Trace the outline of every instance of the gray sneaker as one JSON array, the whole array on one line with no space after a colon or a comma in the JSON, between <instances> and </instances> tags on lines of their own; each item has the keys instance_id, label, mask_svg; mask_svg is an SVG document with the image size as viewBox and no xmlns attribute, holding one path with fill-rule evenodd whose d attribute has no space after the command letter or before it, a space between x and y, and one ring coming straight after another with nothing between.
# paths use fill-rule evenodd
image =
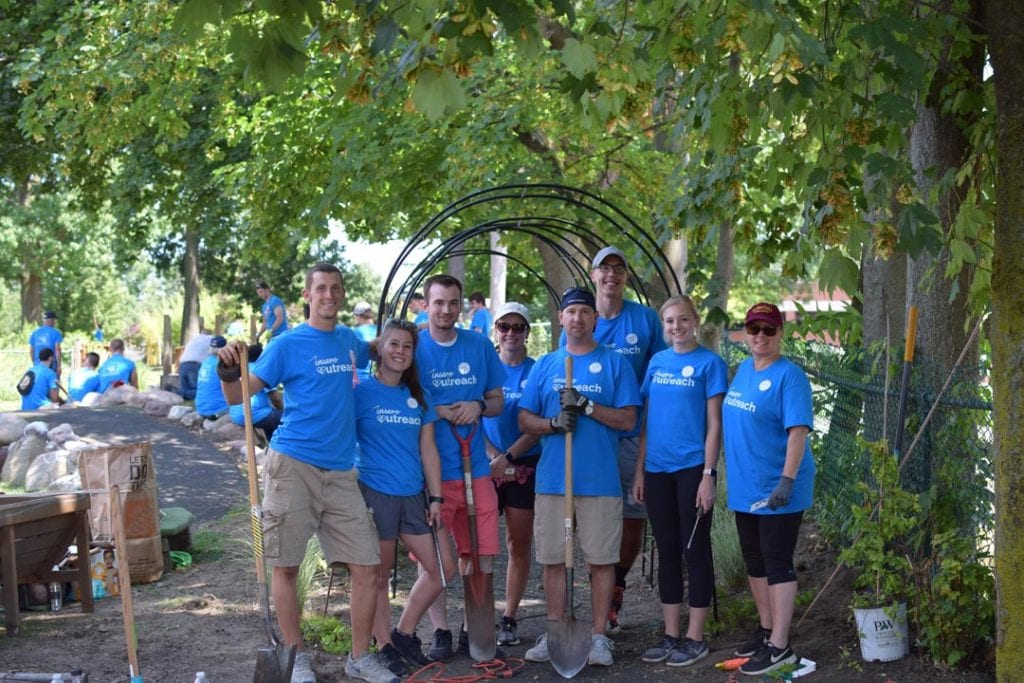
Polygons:
<instances>
[{"instance_id":1,"label":"gray sneaker","mask_svg":"<svg viewBox=\"0 0 1024 683\"><path fill-rule=\"evenodd\" d=\"M547 634L545 633L538 638L535 645L525 652L524 659L529 662L548 662L550 658L547 643Z\"/></svg>"},{"instance_id":2,"label":"gray sneaker","mask_svg":"<svg viewBox=\"0 0 1024 683\"><path fill-rule=\"evenodd\" d=\"M670 655L667 659L666 664L671 667L684 667L692 665L709 654L709 648L706 641L695 641L685 637L681 642L677 650Z\"/></svg>"},{"instance_id":3,"label":"gray sneaker","mask_svg":"<svg viewBox=\"0 0 1024 683\"><path fill-rule=\"evenodd\" d=\"M591 649L588 660L588 665L595 666L611 666L613 663L612 651L614 650L614 643L606 636L599 634L592 634L592 642Z\"/></svg>"},{"instance_id":4,"label":"gray sneaker","mask_svg":"<svg viewBox=\"0 0 1024 683\"><path fill-rule=\"evenodd\" d=\"M670 657L675 651L679 649L680 643L680 638L664 634L661 642L645 651L641 657L642 661L650 663L656 663L661 662Z\"/></svg>"},{"instance_id":5,"label":"gray sneaker","mask_svg":"<svg viewBox=\"0 0 1024 683\"><path fill-rule=\"evenodd\" d=\"M300 651L296 653L290 683L316 683L316 679L312 667L313 656L310 652Z\"/></svg>"},{"instance_id":6,"label":"gray sneaker","mask_svg":"<svg viewBox=\"0 0 1024 683\"><path fill-rule=\"evenodd\" d=\"M370 683L400 683L400 679L391 672L387 667L382 664L375 654L367 652L355 660L350 653L345 663L345 674L350 678L366 681Z\"/></svg>"}]
</instances>

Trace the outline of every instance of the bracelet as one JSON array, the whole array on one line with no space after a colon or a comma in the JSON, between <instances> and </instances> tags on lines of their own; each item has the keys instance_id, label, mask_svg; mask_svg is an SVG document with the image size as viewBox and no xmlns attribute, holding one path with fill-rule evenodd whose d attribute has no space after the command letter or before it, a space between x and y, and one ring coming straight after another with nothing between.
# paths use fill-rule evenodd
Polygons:
<instances>
[{"instance_id":1,"label":"bracelet","mask_svg":"<svg viewBox=\"0 0 1024 683\"><path fill-rule=\"evenodd\" d=\"M432 496L428 496L428 502L432 504L432 503L436 503L443 504L446 500L441 496L436 496L430 495Z\"/></svg>"},{"instance_id":2,"label":"bracelet","mask_svg":"<svg viewBox=\"0 0 1024 683\"><path fill-rule=\"evenodd\" d=\"M714 467L710 467L703 470L703 475L712 477L717 478L717 471Z\"/></svg>"},{"instance_id":3,"label":"bracelet","mask_svg":"<svg viewBox=\"0 0 1024 683\"><path fill-rule=\"evenodd\" d=\"M487 405L486 401L482 399L478 399L476 402L480 405L481 411L481 416L487 409Z\"/></svg>"}]
</instances>

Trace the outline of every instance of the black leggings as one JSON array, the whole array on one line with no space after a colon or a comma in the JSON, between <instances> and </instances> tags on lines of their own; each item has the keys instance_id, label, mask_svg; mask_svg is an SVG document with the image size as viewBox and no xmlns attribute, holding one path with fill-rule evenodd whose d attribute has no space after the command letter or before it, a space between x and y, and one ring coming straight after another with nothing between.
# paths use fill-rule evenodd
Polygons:
<instances>
[{"instance_id":1,"label":"black leggings","mask_svg":"<svg viewBox=\"0 0 1024 683\"><path fill-rule=\"evenodd\" d=\"M703 465L670 473L645 473L645 503L658 551L658 578L660 601L664 604L682 604L683 593L682 560L685 551L689 589L689 607L704 608L710 606L714 583L711 552L711 513L705 514L700 520L690 548L684 551L696 520L696 495L703 473Z\"/></svg>"},{"instance_id":2,"label":"black leggings","mask_svg":"<svg viewBox=\"0 0 1024 683\"><path fill-rule=\"evenodd\" d=\"M796 581L796 575L793 558L803 514L803 512L767 515L745 513L736 511L735 517L740 546L749 577L758 578L767 578L768 585L772 585Z\"/></svg>"}]
</instances>

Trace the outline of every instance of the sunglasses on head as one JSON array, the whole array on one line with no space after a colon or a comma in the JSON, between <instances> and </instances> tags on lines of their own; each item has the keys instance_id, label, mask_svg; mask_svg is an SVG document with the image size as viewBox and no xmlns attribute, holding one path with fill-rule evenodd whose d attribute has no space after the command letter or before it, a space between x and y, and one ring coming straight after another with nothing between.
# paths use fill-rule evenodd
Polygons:
<instances>
[{"instance_id":1,"label":"sunglasses on head","mask_svg":"<svg viewBox=\"0 0 1024 683\"><path fill-rule=\"evenodd\" d=\"M528 325L524 323L515 323L499 322L494 325L498 331L504 333L510 332L521 333L525 332L528 328Z\"/></svg>"},{"instance_id":2,"label":"sunglasses on head","mask_svg":"<svg viewBox=\"0 0 1024 683\"><path fill-rule=\"evenodd\" d=\"M395 328L402 329L414 333L418 332L418 326L411 322L403 320L392 318L386 321L384 325L384 330Z\"/></svg>"},{"instance_id":3,"label":"sunglasses on head","mask_svg":"<svg viewBox=\"0 0 1024 683\"><path fill-rule=\"evenodd\" d=\"M756 325L746 325L745 328L747 333L751 336L757 336L758 334L763 332L766 337L774 337L778 331L776 327Z\"/></svg>"}]
</instances>

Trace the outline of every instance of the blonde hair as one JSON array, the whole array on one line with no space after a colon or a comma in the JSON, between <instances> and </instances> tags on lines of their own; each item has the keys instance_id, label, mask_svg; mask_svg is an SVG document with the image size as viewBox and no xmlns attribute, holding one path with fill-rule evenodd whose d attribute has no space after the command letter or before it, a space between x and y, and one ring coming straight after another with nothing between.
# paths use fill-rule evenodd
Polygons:
<instances>
[{"instance_id":1,"label":"blonde hair","mask_svg":"<svg viewBox=\"0 0 1024 683\"><path fill-rule=\"evenodd\" d=\"M679 305L689 307L692 314L698 323L700 322L700 315L697 306L691 297L684 295L675 295L668 298L661 306L659 310L659 318L663 316L665 311L672 306Z\"/></svg>"}]
</instances>

